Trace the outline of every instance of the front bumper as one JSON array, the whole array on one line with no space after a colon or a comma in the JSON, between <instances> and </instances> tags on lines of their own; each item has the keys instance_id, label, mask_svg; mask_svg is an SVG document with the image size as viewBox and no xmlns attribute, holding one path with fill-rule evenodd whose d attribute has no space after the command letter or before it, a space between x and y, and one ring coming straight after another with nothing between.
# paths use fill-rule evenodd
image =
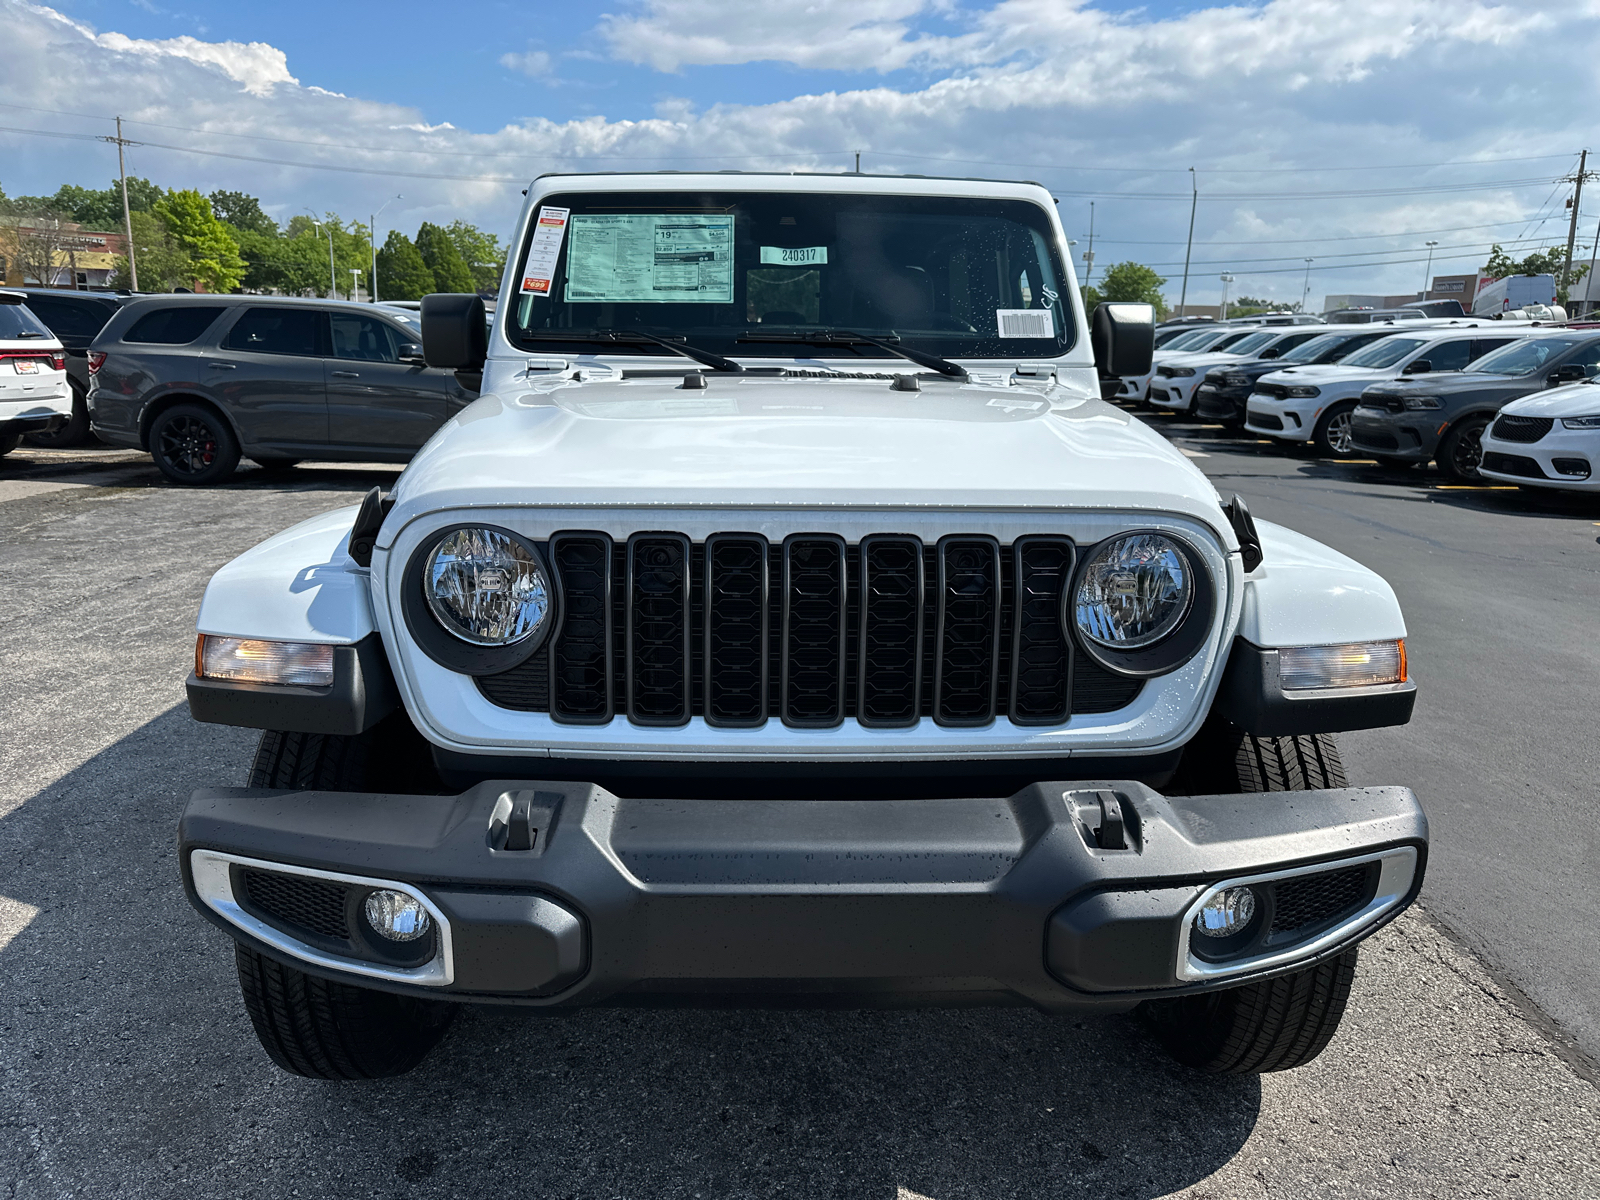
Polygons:
<instances>
[{"instance_id":1,"label":"front bumper","mask_svg":"<svg viewBox=\"0 0 1600 1200\"><path fill-rule=\"evenodd\" d=\"M1249 386L1228 387L1206 382L1196 388L1194 410L1197 415L1208 419L1229 422L1240 422L1244 420L1247 400L1251 390Z\"/></svg>"},{"instance_id":2,"label":"front bumper","mask_svg":"<svg viewBox=\"0 0 1600 1200\"><path fill-rule=\"evenodd\" d=\"M1163 375L1153 376L1149 389L1148 402L1153 406L1170 409L1187 410L1194 390L1201 380L1193 377L1170 377Z\"/></svg>"},{"instance_id":3,"label":"front bumper","mask_svg":"<svg viewBox=\"0 0 1600 1200\"><path fill-rule=\"evenodd\" d=\"M1292 441L1308 441L1315 429L1316 415L1327 402L1319 398L1281 399L1259 392L1251 392L1247 398L1245 424L1247 430L1277 439Z\"/></svg>"},{"instance_id":4,"label":"front bumper","mask_svg":"<svg viewBox=\"0 0 1600 1200\"><path fill-rule=\"evenodd\" d=\"M1600 430L1568 430L1557 420L1549 433L1533 443L1504 441L1494 436L1492 426L1483 435L1484 460L1479 469L1485 477L1526 486L1591 492L1600 491Z\"/></svg>"},{"instance_id":5,"label":"front bumper","mask_svg":"<svg viewBox=\"0 0 1600 1200\"><path fill-rule=\"evenodd\" d=\"M1443 414L1436 412L1408 411L1401 413L1362 404L1352 414L1351 435L1353 449L1359 452L1405 461L1426 462L1432 458L1438 442L1438 427L1446 423Z\"/></svg>"},{"instance_id":6,"label":"front bumper","mask_svg":"<svg viewBox=\"0 0 1600 1200\"><path fill-rule=\"evenodd\" d=\"M1027 1003L1051 1011L1126 1009L1142 999L1183 994L1296 970L1347 949L1404 909L1421 886L1427 851L1427 819L1407 788L1167 798L1133 781L1033 785L1004 800L624 800L590 784L499 780L447 797L218 789L196 792L179 825L184 887L197 910L236 939L310 973L438 998L551 1006L704 1000L871 1004ZM1210 888L1252 881L1263 890L1258 924L1240 958L1220 959L1189 945L1194 913ZM435 918L426 958L399 961L359 922L363 896L377 886L410 891ZM1345 907L1284 931L1278 913L1312 911L1288 896L1324 894L1338 872ZM303 906L322 895L321 918Z\"/></svg>"}]
</instances>

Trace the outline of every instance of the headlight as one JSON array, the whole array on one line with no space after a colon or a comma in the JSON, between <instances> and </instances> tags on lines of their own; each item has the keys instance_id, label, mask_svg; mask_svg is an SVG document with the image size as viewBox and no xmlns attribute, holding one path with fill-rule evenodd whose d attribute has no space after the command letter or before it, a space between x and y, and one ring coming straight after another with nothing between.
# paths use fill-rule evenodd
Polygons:
<instances>
[{"instance_id":1,"label":"headlight","mask_svg":"<svg viewBox=\"0 0 1600 1200\"><path fill-rule=\"evenodd\" d=\"M1173 366L1168 366L1161 369L1159 373L1169 378L1188 378L1195 376L1195 369L1191 367Z\"/></svg>"},{"instance_id":2,"label":"headlight","mask_svg":"<svg viewBox=\"0 0 1600 1200\"><path fill-rule=\"evenodd\" d=\"M1233 387L1248 386L1252 381L1248 375L1241 373L1232 373L1221 376L1221 382L1226 386Z\"/></svg>"},{"instance_id":3,"label":"headlight","mask_svg":"<svg viewBox=\"0 0 1600 1200\"><path fill-rule=\"evenodd\" d=\"M490 647L515 645L539 633L552 610L553 588L533 549L503 530L469 527L450 531L435 546L423 571L422 585L429 610L447 632L472 645Z\"/></svg>"},{"instance_id":4,"label":"headlight","mask_svg":"<svg viewBox=\"0 0 1600 1200\"><path fill-rule=\"evenodd\" d=\"M1593 415L1573 418L1562 418L1561 422L1564 428L1571 429L1600 429L1600 415Z\"/></svg>"},{"instance_id":5,"label":"headlight","mask_svg":"<svg viewBox=\"0 0 1600 1200\"><path fill-rule=\"evenodd\" d=\"M1408 395L1401 397L1405 408L1412 411L1429 410L1439 410L1442 406L1440 401L1434 397L1426 395Z\"/></svg>"},{"instance_id":6,"label":"headlight","mask_svg":"<svg viewBox=\"0 0 1600 1200\"><path fill-rule=\"evenodd\" d=\"M1194 598L1193 571L1176 543L1162 535L1150 533L1119 538L1107 544L1087 563L1078 581L1074 597L1075 619L1080 635L1097 645L1117 650L1134 650L1154 645L1169 635L1182 620Z\"/></svg>"},{"instance_id":7,"label":"headlight","mask_svg":"<svg viewBox=\"0 0 1600 1200\"><path fill-rule=\"evenodd\" d=\"M1320 389L1314 386L1306 385L1299 385L1286 388L1286 394L1288 398L1314 398L1320 395Z\"/></svg>"}]
</instances>

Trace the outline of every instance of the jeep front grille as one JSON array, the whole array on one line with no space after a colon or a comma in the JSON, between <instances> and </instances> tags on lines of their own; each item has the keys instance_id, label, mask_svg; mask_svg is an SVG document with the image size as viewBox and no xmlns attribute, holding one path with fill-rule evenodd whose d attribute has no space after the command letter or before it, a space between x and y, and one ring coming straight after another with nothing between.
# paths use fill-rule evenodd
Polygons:
<instances>
[{"instance_id":1,"label":"jeep front grille","mask_svg":"<svg viewBox=\"0 0 1600 1200\"><path fill-rule=\"evenodd\" d=\"M697 716L720 728L757 728L772 718L796 728L832 728L849 718L877 728L907 727L926 717L946 726L979 726L1003 716L1023 725L1060 725L1075 713L1103 713L1123 708L1139 694L1141 682L1112 674L1078 653L1060 626L1060 606L1075 561L1072 542L1056 536L1028 536L1006 546L988 536L952 535L931 546L908 534L876 534L851 544L834 534L803 534L773 544L757 534L719 533L697 543L678 533L640 533L620 542L596 531L554 534L543 548L560 584L562 624L532 658L515 669L476 680L484 697L506 709L547 713L559 723L595 725L621 715L641 726L678 726Z\"/></svg>"}]
</instances>

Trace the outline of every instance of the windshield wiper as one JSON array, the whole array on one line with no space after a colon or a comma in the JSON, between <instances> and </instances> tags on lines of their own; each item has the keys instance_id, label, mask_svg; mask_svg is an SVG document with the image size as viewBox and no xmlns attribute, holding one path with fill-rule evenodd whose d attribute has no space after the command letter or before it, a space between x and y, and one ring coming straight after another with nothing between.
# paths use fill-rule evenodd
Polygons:
<instances>
[{"instance_id":1,"label":"windshield wiper","mask_svg":"<svg viewBox=\"0 0 1600 1200\"><path fill-rule=\"evenodd\" d=\"M648 343L661 346L718 371L731 372L742 372L746 369L738 362L699 348L650 333L635 330L617 331L598 331L583 333L552 330L532 330L517 334L521 340L543 340L609 344Z\"/></svg>"},{"instance_id":2,"label":"windshield wiper","mask_svg":"<svg viewBox=\"0 0 1600 1200\"><path fill-rule=\"evenodd\" d=\"M816 345L844 345L857 344L873 346L954 379L966 381L968 376L964 368L938 356L898 345L898 335L891 332L884 338L851 331L830 329L796 333L748 334L736 340L743 342L757 342L792 343Z\"/></svg>"}]
</instances>

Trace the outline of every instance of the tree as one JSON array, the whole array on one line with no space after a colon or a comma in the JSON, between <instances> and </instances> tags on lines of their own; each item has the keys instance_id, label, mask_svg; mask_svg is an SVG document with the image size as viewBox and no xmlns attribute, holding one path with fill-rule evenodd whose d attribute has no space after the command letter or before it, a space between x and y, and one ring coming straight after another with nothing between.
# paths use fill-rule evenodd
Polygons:
<instances>
[{"instance_id":1,"label":"tree","mask_svg":"<svg viewBox=\"0 0 1600 1200\"><path fill-rule=\"evenodd\" d=\"M188 189L169 193L154 205L154 213L161 218L173 238L184 250L189 258L191 278L198 284L203 283L210 292L230 292L238 287L245 274L246 265L239 253L239 245L228 229L216 216L208 199L196 190Z\"/></svg>"},{"instance_id":2,"label":"tree","mask_svg":"<svg viewBox=\"0 0 1600 1200\"><path fill-rule=\"evenodd\" d=\"M71 262L69 250L73 243L71 231L63 229L63 222L71 222L49 200L37 197L21 197L0 204L0 255L8 259L24 282L32 281L41 286L72 286L70 279L64 277Z\"/></svg>"},{"instance_id":3,"label":"tree","mask_svg":"<svg viewBox=\"0 0 1600 1200\"><path fill-rule=\"evenodd\" d=\"M468 293L477 291L476 280L447 231L436 225L424 222L420 227L416 240L416 248L433 277L436 290L442 292Z\"/></svg>"},{"instance_id":4,"label":"tree","mask_svg":"<svg viewBox=\"0 0 1600 1200\"><path fill-rule=\"evenodd\" d=\"M1166 303L1160 291L1166 280L1150 268L1134 261L1125 261L1112 266L1104 273L1098 292L1103 302L1132 302L1153 304L1160 313L1166 310Z\"/></svg>"},{"instance_id":5,"label":"tree","mask_svg":"<svg viewBox=\"0 0 1600 1200\"><path fill-rule=\"evenodd\" d=\"M241 192L218 190L211 193L209 198L213 211L218 219L238 230L275 238L279 236L278 226L261 208L257 198Z\"/></svg>"},{"instance_id":6,"label":"tree","mask_svg":"<svg viewBox=\"0 0 1600 1200\"><path fill-rule=\"evenodd\" d=\"M49 201L67 219L77 222L90 230L113 231L121 229L123 224L122 190L120 180L113 180L107 188L100 190L89 189L74 185L63 185ZM146 179L132 177L127 180L130 212L150 211L164 193L160 187Z\"/></svg>"},{"instance_id":7,"label":"tree","mask_svg":"<svg viewBox=\"0 0 1600 1200\"><path fill-rule=\"evenodd\" d=\"M397 230L392 230L377 255L378 294L385 299L398 300L417 300L438 290L431 272L414 244Z\"/></svg>"},{"instance_id":8,"label":"tree","mask_svg":"<svg viewBox=\"0 0 1600 1200\"><path fill-rule=\"evenodd\" d=\"M1566 260L1564 246L1556 246L1544 251L1534 251L1520 260L1513 260L1498 244L1494 244L1488 261L1482 269L1482 274L1494 280L1514 275L1553 274L1558 284L1557 299L1564 304L1568 297L1570 285L1583 279L1589 271L1589 264L1574 263L1569 280L1561 279Z\"/></svg>"},{"instance_id":9,"label":"tree","mask_svg":"<svg viewBox=\"0 0 1600 1200\"><path fill-rule=\"evenodd\" d=\"M163 220L153 212L135 211L130 214L141 289L154 292L165 292L179 286L191 286L194 276L188 253L172 234ZM130 278L126 256L118 256L115 261L114 282L119 286L126 286Z\"/></svg>"},{"instance_id":10,"label":"tree","mask_svg":"<svg viewBox=\"0 0 1600 1200\"><path fill-rule=\"evenodd\" d=\"M483 232L473 225L458 219L444 229L473 276L479 292L496 292L499 287L507 252L500 244L496 235Z\"/></svg>"}]
</instances>

